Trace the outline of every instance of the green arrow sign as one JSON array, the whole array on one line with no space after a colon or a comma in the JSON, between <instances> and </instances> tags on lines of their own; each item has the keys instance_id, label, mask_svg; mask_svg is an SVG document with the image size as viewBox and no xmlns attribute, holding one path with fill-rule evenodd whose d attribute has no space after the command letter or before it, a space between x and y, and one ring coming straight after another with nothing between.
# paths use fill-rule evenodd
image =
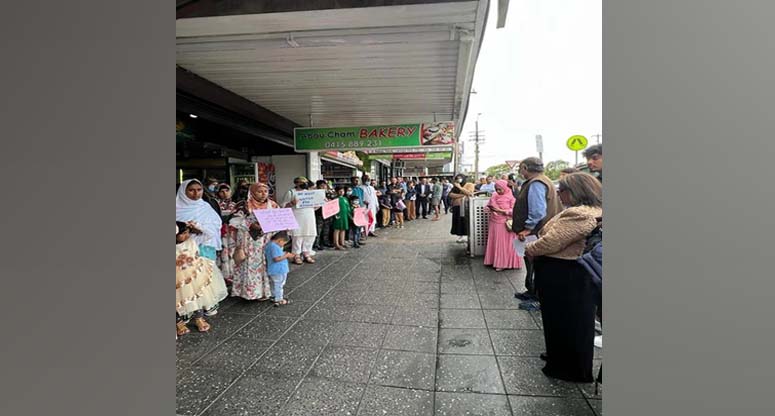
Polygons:
<instances>
[{"instance_id":1,"label":"green arrow sign","mask_svg":"<svg viewBox=\"0 0 775 416\"><path fill-rule=\"evenodd\" d=\"M588 139L581 135L574 135L567 140L566 144L569 149L573 151L579 151L585 149L588 145Z\"/></svg>"}]
</instances>

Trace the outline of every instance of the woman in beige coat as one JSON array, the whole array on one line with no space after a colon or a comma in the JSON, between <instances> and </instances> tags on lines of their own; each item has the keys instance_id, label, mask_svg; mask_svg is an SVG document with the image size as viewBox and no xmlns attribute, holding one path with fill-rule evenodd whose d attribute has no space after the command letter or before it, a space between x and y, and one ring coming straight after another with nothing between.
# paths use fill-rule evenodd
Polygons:
<instances>
[{"instance_id":1,"label":"woman in beige coat","mask_svg":"<svg viewBox=\"0 0 775 416\"><path fill-rule=\"evenodd\" d=\"M543 321L546 351L542 358L548 362L542 370L547 376L573 382L592 382L595 305L592 282L585 269L576 261L583 253L587 236L596 228L598 218L602 216L602 189L598 180L587 173L572 173L559 181L559 195L562 202L567 208L547 222L538 235L539 239L526 245L526 254L535 258L535 277Z\"/></svg>"}]
</instances>

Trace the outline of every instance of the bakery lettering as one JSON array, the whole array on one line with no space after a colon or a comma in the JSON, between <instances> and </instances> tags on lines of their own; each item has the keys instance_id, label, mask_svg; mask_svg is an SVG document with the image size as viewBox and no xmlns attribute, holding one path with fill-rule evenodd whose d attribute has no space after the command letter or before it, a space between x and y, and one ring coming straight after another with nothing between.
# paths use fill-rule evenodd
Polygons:
<instances>
[{"instance_id":1,"label":"bakery lettering","mask_svg":"<svg viewBox=\"0 0 775 416\"><path fill-rule=\"evenodd\" d=\"M375 128L370 130L365 128L360 129L359 134L359 138L383 138L406 137L410 137L417 131L417 127L406 127L408 128L400 127L387 127L385 128Z\"/></svg>"}]
</instances>

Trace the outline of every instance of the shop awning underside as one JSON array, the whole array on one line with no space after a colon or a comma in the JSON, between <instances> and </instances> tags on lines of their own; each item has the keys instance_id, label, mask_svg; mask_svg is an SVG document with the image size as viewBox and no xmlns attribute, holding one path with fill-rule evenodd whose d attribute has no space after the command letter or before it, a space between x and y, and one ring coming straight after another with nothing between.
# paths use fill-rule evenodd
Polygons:
<instances>
[{"instance_id":1,"label":"shop awning underside","mask_svg":"<svg viewBox=\"0 0 775 416\"><path fill-rule=\"evenodd\" d=\"M465 2L224 16L177 19L177 65L300 125L318 127L372 125L454 120L460 130L464 118L488 3L484 0Z\"/></svg>"}]
</instances>

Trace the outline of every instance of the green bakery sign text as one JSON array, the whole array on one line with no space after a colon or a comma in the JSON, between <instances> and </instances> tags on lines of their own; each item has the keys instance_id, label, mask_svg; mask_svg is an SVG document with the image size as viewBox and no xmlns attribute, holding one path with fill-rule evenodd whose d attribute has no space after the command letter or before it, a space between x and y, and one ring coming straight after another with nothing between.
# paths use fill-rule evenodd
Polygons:
<instances>
[{"instance_id":1,"label":"green bakery sign text","mask_svg":"<svg viewBox=\"0 0 775 416\"><path fill-rule=\"evenodd\" d=\"M340 151L372 149L413 147L431 145L441 145L454 143L454 123L449 122L421 124L404 124L372 126L321 128L294 128L294 138L295 150L299 152L326 151L336 150Z\"/></svg>"}]
</instances>

